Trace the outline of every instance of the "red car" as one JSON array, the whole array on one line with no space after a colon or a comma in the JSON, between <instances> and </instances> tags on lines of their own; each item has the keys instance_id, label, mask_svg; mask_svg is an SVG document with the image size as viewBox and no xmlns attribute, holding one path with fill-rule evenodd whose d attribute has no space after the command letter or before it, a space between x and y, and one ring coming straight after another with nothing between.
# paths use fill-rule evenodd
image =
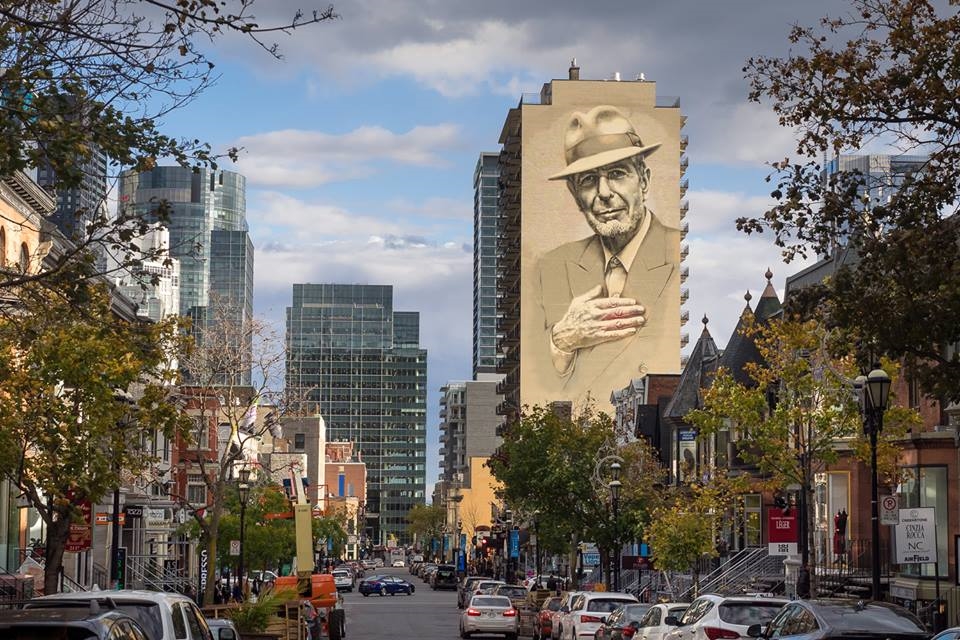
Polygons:
<instances>
[{"instance_id":1,"label":"red car","mask_svg":"<svg viewBox=\"0 0 960 640\"><path fill-rule=\"evenodd\" d=\"M553 621L555 615L560 609L561 598L558 596L547 598L538 612L534 622L534 627L533 640L546 640L551 638Z\"/></svg>"}]
</instances>

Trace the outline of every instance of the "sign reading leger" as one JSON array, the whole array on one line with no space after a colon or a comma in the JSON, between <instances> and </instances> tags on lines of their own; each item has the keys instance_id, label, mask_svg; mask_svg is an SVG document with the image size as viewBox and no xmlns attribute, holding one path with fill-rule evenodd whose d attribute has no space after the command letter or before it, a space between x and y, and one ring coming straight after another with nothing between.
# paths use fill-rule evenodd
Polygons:
<instances>
[{"instance_id":1,"label":"sign reading leger","mask_svg":"<svg viewBox=\"0 0 960 640\"><path fill-rule=\"evenodd\" d=\"M521 272L521 402L538 405L555 400L585 401L588 397L605 407L612 391L647 373L676 373L680 371L680 107L657 107L654 82L553 81L544 92L545 104L522 104Z\"/></svg>"}]
</instances>

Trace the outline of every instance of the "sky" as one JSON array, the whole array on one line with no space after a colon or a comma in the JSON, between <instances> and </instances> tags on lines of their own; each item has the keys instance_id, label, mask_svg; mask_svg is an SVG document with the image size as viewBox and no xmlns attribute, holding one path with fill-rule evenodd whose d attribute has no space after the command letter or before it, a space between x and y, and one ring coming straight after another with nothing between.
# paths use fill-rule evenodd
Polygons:
<instances>
[{"instance_id":1,"label":"sky","mask_svg":"<svg viewBox=\"0 0 960 640\"><path fill-rule=\"evenodd\" d=\"M688 269L690 346L701 333L700 318L708 316L710 333L721 347L726 343L751 291L755 305L769 267L781 296L785 278L805 265L784 265L769 235L747 236L735 229L736 217L761 215L769 203L768 164L793 153L794 132L780 127L770 108L749 103L742 68L750 56L782 56L789 52L787 34L792 24L814 25L821 16L849 10L842 1L701 0L572 2L568 0L347 0L333 4L339 18L277 37L284 59L276 60L242 37L228 37L212 45L211 56L221 77L215 86L163 122L166 133L209 140L220 151L234 144L244 149L234 169L247 177L247 216L255 249L255 313L280 326L295 282L393 284L395 308L421 313L421 343L428 351L428 494L438 474L438 389L448 381L471 378L473 170L480 152L495 151L506 111L517 105L523 93L538 93L544 81L566 78L571 59L576 58L583 79L636 78L640 73L657 84L657 96L679 96L688 136ZM297 9L312 10L305 0L259 0L253 9L261 25L287 20Z\"/></svg>"}]
</instances>

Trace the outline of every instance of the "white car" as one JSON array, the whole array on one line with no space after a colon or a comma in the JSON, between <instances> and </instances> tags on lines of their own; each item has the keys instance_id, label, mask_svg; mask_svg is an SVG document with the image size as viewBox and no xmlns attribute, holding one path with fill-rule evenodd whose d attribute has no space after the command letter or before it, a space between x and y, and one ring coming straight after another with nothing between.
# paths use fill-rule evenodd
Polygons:
<instances>
[{"instance_id":1,"label":"white car","mask_svg":"<svg viewBox=\"0 0 960 640\"><path fill-rule=\"evenodd\" d=\"M663 640L664 634L671 630L675 627L666 623L666 617L680 618L688 607L690 603L660 603L652 606L641 620L640 625L634 636L634 640Z\"/></svg>"},{"instance_id":2,"label":"white car","mask_svg":"<svg viewBox=\"0 0 960 640\"><path fill-rule=\"evenodd\" d=\"M102 590L96 591L61 593L33 598L24 605L28 609L80 608L89 609L91 600L99 601L103 608L112 607L107 598L121 611L136 619L151 640L163 640L176 637L180 640L210 640L211 632L203 615L192 599L182 594L141 590Z\"/></svg>"},{"instance_id":3,"label":"white car","mask_svg":"<svg viewBox=\"0 0 960 640\"><path fill-rule=\"evenodd\" d=\"M334 569L332 574L337 591L347 591L352 592L354 588L354 577L351 571L344 569Z\"/></svg>"},{"instance_id":4,"label":"white car","mask_svg":"<svg viewBox=\"0 0 960 640\"><path fill-rule=\"evenodd\" d=\"M405 563L404 560L397 559L392 562L391 566L394 567L401 568L405 567Z\"/></svg>"},{"instance_id":5,"label":"white car","mask_svg":"<svg viewBox=\"0 0 960 640\"><path fill-rule=\"evenodd\" d=\"M471 598L465 610L461 615L460 628L460 638L469 638L473 633L492 634L502 634L509 640L517 640L518 634L518 615L509 598L504 596L486 595L479 595Z\"/></svg>"},{"instance_id":6,"label":"white car","mask_svg":"<svg viewBox=\"0 0 960 640\"><path fill-rule=\"evenodd\" d=\"M612 592L581 592L572 598L565 610L561 608L561 613L558 632L560 640L573 640L592 639L597 631L612 611L625 604L638 602L636 597L628 593Z\"/></svg>"},{"instance_id":7,"label":"white car","mask_svg":"<svg viewBox=\"0 0 960 640\"><path fill-rule=\"evenodd\" d=\"M680 626L674 626L672 630L663 635L663 640L736 640L748 638L747 629L754 624L766 625L788 601L781 598L750 596L737 596L729 597L712 594L697 597L678 620Z\"/></svg>"},{"instance_id":8,"label":"white car","mask_svg":"<svg viewBox=\"0 0 960 640\"><path fill-rule=\"evenodd\" d=\"M582 591L566 591L561 594L560 609L552 616L551 636L551 640L559 640L560 623L564 606L568 609L573 600L576 596L586 592Z\"/></svg>"}]
</instances>

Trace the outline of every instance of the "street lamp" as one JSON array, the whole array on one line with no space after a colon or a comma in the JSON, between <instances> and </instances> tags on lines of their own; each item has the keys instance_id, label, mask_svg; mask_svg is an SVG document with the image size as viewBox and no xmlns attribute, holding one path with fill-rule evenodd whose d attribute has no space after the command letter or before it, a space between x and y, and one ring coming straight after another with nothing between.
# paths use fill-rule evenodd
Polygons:
<instances>
[{"instance_id":1,"label":"street lamp","mask_svg":"<svg viewBox=\"0 0 960 640\"><path fill-rule=\"evenodd\" d=\"M542 581L541 568L541 559L539 551L539 519L540 511L535 509L534 514L535 555L535 579L536 589L542 588L541 579Z\"/></svg>"},{"instance_id":2,"label":"street lamp","mask_svg":"<svg viewBox=\"0 0 960 640\"><path fill-rule=\"evenodd\" d=\"M242 594L246 596L245 584L244 549L245 527L245 512L250 490L249 484L250 470L243 467L239 472L240 482L238 486L238 490L240 505L240 548L238 578L240 585Z\"/></svg>"},{"instance_id":3,"label":"street lamp","mask_svg":"<svg viewBox=\"0 0 960 640\"><path fill-rule=\"evenodd\" d=\"M877 444L878 436L883 428L883 415L886 410L891 382L890 376L877 366L866 376L858 376L853 383L858 392L864 421L863 426L865 433L869 436L871 459L871 504L872 600L881 599L880 574L880 545L877 458Z\"/></svg>"},{"instance_id":4,"label":"street lamp","mask_svg":"<svg viewBox=\"0 0 960 640\"><path fill-rule=\"evenodd\" d=\"M620 556L620 552L618 530L618 524L619 496L622 485L620 478L621 465L618 461L614 461L610 466L612 477L608 485L611 494L611 498L613 521L613 538L614 542L613 546L614 564L612 578L612 583L613 591L619 591Z\"/></svg>"}]
</instances>

